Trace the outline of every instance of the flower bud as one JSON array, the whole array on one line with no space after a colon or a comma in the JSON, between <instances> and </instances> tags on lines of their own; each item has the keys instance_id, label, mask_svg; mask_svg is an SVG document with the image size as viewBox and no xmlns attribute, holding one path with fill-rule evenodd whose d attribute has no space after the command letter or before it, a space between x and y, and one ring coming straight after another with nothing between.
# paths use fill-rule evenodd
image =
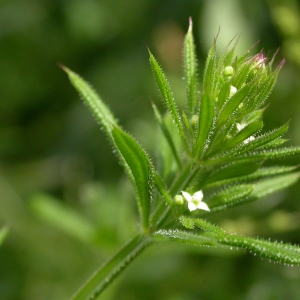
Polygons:
<instances>
[{"instance_id":1,"label":"flower bud","mask_svg":"<svg viewBox=\"0 0 300 300\"><path fill-rule=\"evenodd\" d=\"M182 195L176 195L174 198L174 204L177 205L183 205L184 203L184 199Z\"/></svg>"},{"instance_id":2,"label":"flower bud","mask_svg":"<svg viewBox=\"0 0 300 300\"><path fill-rule=\"evenodd\" d=\"M232 76L234 71L234 70L232 66L227 66L223 69L225 70L223 71L225 76Z\"/></svg>"},{"instance_id":3,"label":"flower bud","mask_svg":"<svg viewBox=\"0 0 300 300\"><path fill-rule=\"evenodd\" d=\"M199 116L197 115L193 115L191 119L190 120L190 125L194 127L195 125L196 127L199 121Z\"/></svg>"}]
</instances>

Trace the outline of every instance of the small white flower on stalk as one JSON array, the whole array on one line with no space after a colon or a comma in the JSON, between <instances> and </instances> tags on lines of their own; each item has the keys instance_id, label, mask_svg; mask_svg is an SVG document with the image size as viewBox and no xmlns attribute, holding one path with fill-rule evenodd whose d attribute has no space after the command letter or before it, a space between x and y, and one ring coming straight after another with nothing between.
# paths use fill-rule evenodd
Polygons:
<instances>
[{"instance_id":1,"label":"small white flower on stalk","mask_svg":"<svg viewBox=\"0 0 300 300\"><path fill-rule=\"evenodd\" d=\"M202 201L203 197L203 193L200 189L200 191L196 192L192 195L191 195L187 192L183 191L181 192L184 197L188 203L188 207L190 211L193 211L197 209L201 209L206 211L210 211L209 206L208 208L207 204Z\"/></svg>"}]
</instances>

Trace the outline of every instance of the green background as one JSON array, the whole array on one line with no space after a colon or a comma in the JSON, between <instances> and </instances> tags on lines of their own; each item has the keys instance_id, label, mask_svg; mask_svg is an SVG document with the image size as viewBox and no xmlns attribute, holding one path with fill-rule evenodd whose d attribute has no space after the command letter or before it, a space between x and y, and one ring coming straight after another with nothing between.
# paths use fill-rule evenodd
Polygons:
<instances>
[{"instance_id":1,"label":"green background","mask_svg":"<svg viewBox=\"0 0 300 300\"><path fill-rule=\"evenodd\" d=\"M68 299L90 274L134 234L138 226L138 218L131 188L104 135L85 106L81 102L57 63L62 63L81 75L92 84L112 110L126 130L132 133L151 154L155 157L155 124L150 100L154 101L163 109L149 66L147 46L151 49L165 70L179 105L184 103L184 92L182 78L182 41L188 26L188 18L192 16L199 60L199 70L203 70L204 59L219 29L217 48L221 51L236 34L240 35L236 54L242 54L258 41L251 54L264 50L270 57L280 48L275 60L275 66L285 57L286 62L280 74L264 119L267 130L291 120L288 136L290 145L300 145L300 105L300 4L295 0L274 1L202 0L118 0L1 0L0 8L0 226L7 225L11 230L0 250L0 298L8 300L49 300ZM174 300L207 299L300 299L300 269L271 263L241 251L225 249L200 249L189 246L168 243L151 246L108 288L100 299L163 299ZM235 209L225 214L216 215L212 220L227 229L254 236L260 236L300 244L300 188L299 184L260 202ZM288 163L299 164L296 159Z\"/></svg>"}]
</instances>

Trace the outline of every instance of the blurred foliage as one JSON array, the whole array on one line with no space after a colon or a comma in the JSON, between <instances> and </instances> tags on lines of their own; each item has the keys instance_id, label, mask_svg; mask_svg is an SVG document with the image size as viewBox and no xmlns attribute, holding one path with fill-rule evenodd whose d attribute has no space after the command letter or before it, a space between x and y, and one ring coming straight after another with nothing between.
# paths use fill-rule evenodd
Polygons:
<instances>
[{"instance_id":1,"label":"blurred foliage","mask_svg":"<svg viewBox=\"0 0 300 300\"><path fill-rule=\"evenodd\" d=\"M265 116L266 126L272 129L292 119L289 134L292 143L299 145L300 54L300 6L296 0L223 1L195 0L178 1L138 0L118 1L98 0L53 0L2 0L0 4L0 93L0 225L11 228L0 249L0 294L3 299L12 300L67 299L87 277L132 235L136 226L133 221L137 213L130 188L105 138L69 83L65 75L57 66L58 61L65 64L91 82L128 131L132 132L146 148L155 156L155 126L149 99L157 100L158 94L148 63L147 44L162 63L178 100L184 95L180 72L182 40L188 26L188 17L192 15L200 63L199 68L203 70L204 57L220 27L218 48L222 49L235 34L241 34L239 46L244 51L260 40L254 51L264 49L271 56L281 47L275 59L275 65L285 56L287 62L281 72ZM237 251L223 251L215 255L192 247L167 244L150 247L100 299L248 299L298 299L300 290L300 270L282 265L273 265ZM300 188L299 184L266 200L233 210L225 215L224 227L250 235L270 236L274 239L299 243ZM111 218L112 212L119 218Z\"/></svg>"}]
</instances>

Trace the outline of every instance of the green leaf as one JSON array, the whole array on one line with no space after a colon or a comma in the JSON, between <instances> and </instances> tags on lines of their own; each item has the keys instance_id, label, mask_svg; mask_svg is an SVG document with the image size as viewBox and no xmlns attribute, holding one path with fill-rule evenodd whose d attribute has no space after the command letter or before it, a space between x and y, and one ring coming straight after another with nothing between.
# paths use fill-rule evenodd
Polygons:
<instances>
[{"instance_id":1,"label":"green leaf","mask_svg":"<svg viewBox=\"0 0 300 300\"><path fill-rule=\"evenodd\" d=\"M243 119L246 124L249 124L256 121L262 121L263 114L265 110L265 108L257 110L255 110L251 111L250 113L243 117Z\"/></svg>"},{"instance_id":2,"label":"green leaf","mask_svg":"<svg viewBox=\"0 0 300 300\"><path fill-rule=\"evenodd\" d=\"M196 158L200 159L202 157L204 149L207 144L207 140L209 135L210 130L213 124L214 114L214 106L213 99L206 93L202 95L201 100L200 108L198 136L196 141L195 144L195 154Z\"/></svg>"},{"instance_id":3,"label":"green leaf","mask_svg":"<svg viewBox=\"0 0 300 300\"><path fill-rule=\"evenodd\" d=\"M197 61L195 51L195 46L192 31L192 20L190 17L190 23L188 31L185 37L184 44L184 51L183 49L184 57L184 69L185 73L186 91L188 102L188 108L190 113L189 116L191 116L194 114L197 107L198 99L198 82L197 65Z\"/></svg>"},{"instance_id":4,"label":"green leaf","mask_svg":"<svg viewBox=\"0 0 300 300\"><path fill-rule=\"evenodd\" d=\"M299 156L300 152L300 147L291 147L287 148L276 149L266 150L260 150L251 152L241 155L235 156L231 156L226 153L226 155L218 155L208 160L201 162L203 166L211 166L219 164L224 164L226 163L240 161L246 159L260 160L267 159L276 159L281 158L281 159L290 157L295 156Z\"/></svg>"},{"instance_id":5,"label":"green leaf","mask_svg":"<svg viewBox=\"0 0 300 300\"><path fill-rule=\"evenodd\" d=\"M249 98L245 103L245 107L244 108L245 110L250 112L258 108L264 104L267 98L271 92L273 88L276 81L279 70L279 68L272 73L268 76L265 77L260 80L255 93L253 93L254 97Z\"/></svg>"},{"instance_id":6,"label":"green leaf","mask_svg":"<svg viewBox=\"0 0 300 300\"><path fill-rule=\"evenodd\" d=\"M70 81L80 95L82 99L92 112L98 122L99 122L110 139L112 140L111 132L113 125L117 125L117 121L109 109L97 94L87 82L83 80L80 76L64 66L61 66L63 70L67 73Z\"/></svg>"},{"instance_id":7,"label":"green leaf","mask_svg":"<svg viewBox=\"0 0 300 300\"><path fill-rule=\"evenodd\" d=\"M160 114L155 104L153 102L152 105L154 112L156 118L158 122L162 132L170 148L174 158L179 168L181 168L181 162L177 151L171 134L164 120Z\"/></svg>"},{"instance_id":8,"label":"green leaf","mask_svg":"<svg viewBox=\"0 0 300 300\"><path fill-rule=\"evenodd\" d=\"M219 227L201 219L189 219L185 217L185 220L183 220L182 224L188 223L190 227L191 224L198 227L207 232L207 237L216 239L218 244L223 245L246 249L251 253L277 262L288 264L296 265L300 265L300 247L282 243L268 241L260 239L247 237L231 233L227 233Z\"/></svg>"},{"instance_id":9,"label":"green leaf","mask_svg":"<svg viewBox=\"0 0 300 300\"><path fill-rule=\"evenodd\" d=\"M224 105L217 120L217 126L218 128L223 125L223 124L229 120L230 120L236 109L238 109L239 105L246 99L249 94L251 94L252 90L254 90L255 86L252 81L249 83L241 87Z\"/></svg>"},{"instance_id":10,"label":"green leaf","mask_svg":"<svg viewBox=\"0 0 300 300\"><path fill-rule=\"evenodd\" d=\"M130 135L126 133L118 127L113 127L112 133L116 146L123 158L123 162L126 170L130 178L135 189L137 201L143 227L146 232L149 226L149 220L150 208L152 185L152 166L149 158L145 151L142 148Z\"/></svg>"},{"instance_id":11,"label":"green leaf","mask_svg":"<svg viewBox=\"0 0 300 300\"><path fill-rule=\"evenodd\" d=\"M248 152L259 147L267 144L282 136L283 134L287 132L289 126L288 123L276 129L257 137L256 136L254 140L248 142L248 143L241 145L243 146L238 147L231 152L232 153L238 153L239 155L243 153Z\"/></svg>"},{"instance_id":12,"label":"green leaf","mask_svg":"<svg viewBox=\"0 0 300 300\"><path fill-rule=\"evenodd\" d=\"M154 236L155 240L159 241L163 241L168 240L182 243L200 246L213 246L216 244L215 243L214 239L210 238L208 238L199 234L193 234L189 232L178 230L160 230L156 232L155 231Z\"/></svg>"},{"instance_id":13,"label":"green leaf","mask_svg":"<svg viewBox=\"0 0 300 300\"><path fill-rule=\"evenodd\" d=\"M197 125L198 121L197 121L198 115L193 115L190 121L189 121L187 116L186 115L184 111L182 111L182 117L184 126L186 131L189 135L192 140L196 133L196 130L194 130ZM195 120L196 122L194 122Z\"/></svg>"},{"instance_id":14,"label":"green leaf","mask_svg":"<svg viewBox=\"0 0 300 300\"><path fill-rule=\"evenodd\" d=\"M259 150L263 149L274 148L278 147L282 145L288 141L289 140L281 138L277 138L272 141L268 143L258 147L257 149Z\"/></svg>"},{"instance_id":15,"label":"green leaf","mask_svg":"<svg viewBox=\"0 0 300 300\"><path fill-rule=\"evenodd\" d=\"M230 187L220 191L215 194L211 196L206 200L208 205L210 209L210 213L215 212L219 212L225 210L230 206L235 206L252 202L256 201L262 198L284 189L297 182L300 177L298 173L293 173L277 176L262 180L258 182L250 184L243 184ZM195 215L200 216L207 215L207 212L200 211Z\"/></svg>"},{"instance_id":16,"label":"green leaf","mask_svg":"<svg viewBox=\"0 0 300 300\"><path fill-rule=\"evenodd\" d=\"M226 210L229 206L233 206L241 204L245 200L250 196L253 190L254 186L249 184L242 184L240 185L232 186L217 192L208 198L206 201L209 207L211 212L221 211Z\"/></svg>"},{"instance_id":17,"label":"green leaf","mask_svg":"<svg viewBox=\"0 0 300 300\"><path fill-rule=\"evenodd\" d=\"M220 170L220 174L216 173L216 178L212 177L205 185L206 188L209 188L227 184L250 181L261 179L265 177L269 177L282 174L287 173L294 171L297 167L291 166L293 167L287 166L275 166L271 167L259 168L262 162L257 162L250 160L244 160L231 163L228 167L228 171L226 166L225 168ZM218 178L218 174L221 177ZM228 174L228 177L225 175Z\"/></svg>"},{"instance_id":18,"label":"green leaf","mask_svg":"<svg viewBox=\"0 0 300 300\"><path fill-rule=\"evenodd\" d=\"M217 241L223 245L232 246L245 249L249 251L253 254L277 262L287 264L296 265L300 265L300 247L282 243L267 241L262 239L245 237L246 236L232 235L227 234L227 235Z\"/></svg>"},{"instance_id":19,"label":"green leaf","mask_svg":"<svg viewBox=\"0 0 300 300\"><path fill-rule=\"evenodd\" d=\"M96 299L99 294L122 272L129 264L139 254L148 246L153 242L148 236L137 235L118 252L98 270L94 273L71 299L72 300L91 300Z\"/></svg>"},{"instance_id":20,"label":"green leaf","mask_svg":"<svg viewBox=\"0 0 300 300\"><path fill-rule=\"evenodd\" d=\"M275 176L269 179L266 179L262 180L255 184L253 191L249 198L246 200L250 202L255 201L263 197L265 197L276 192L284 189L292 185L298 181L300 176L300 174L298 173L290 173L292 174L287 174L283 175Z\"/></svg>"},{"instance_id":21,"label":"green leaf","mask_svg":"<svg viewBox=\"0 0 300 300\"><path fill-rule=\"evenodd\" d=\"M216 156L220 159L223 157L227 157L233 160L235 156L241 157L246 152L248 156L251 150L258 148L271 143L275 140L277 139L285 133L288 129L288 124L286 124L281 127L272 131L266 133L260 136L256 137L252 140L238 145L234 148L225 152L218 157L218 155L212 155L210 159L213 160ZM255 126L248 128L243 128L247 130L245 132L242 130L242 133L235 135L237 136L232 143L233 144L237 141L238 141L250 132L248 132L248 129L251 131L255 129L254 127L258 127L260 125L259 122L256 124L253 125ZM227 142L230 143L230 141Z\"/></svg>"},{"instance_id":22,"label":"green leaf","mask_svg":"<svg viewBox=\"0 0 300 300\"><path fill-rule=\"evenodd\" d=\"M216 72L217 72L216 63L216 40L215 40L213 45L209 51L206 61L205 66L203 82L203 93L205 93L212 96L214 95L215 87L217 79Z\"/></svg>"},{"instance_id":23,"label":"green leaf","mask_svg":"<svg viewBox=\"0 0 300 300\"><path fill-rule=\"evenodd\" d=\"M149 50L150 59L150 63L156 82L163 97L163 98L168 110L172 117L173 121L176 126L179 133L181 139L185 147L185 149L189 154L189 149L185 136L181 119L174 99L171 89L167 80L161 68L156 60L150 51Z\"/></svg>"},{"instance_id":24,"label":"green leaf","mask_svg":"<svg viewBox=\"0 0 300 300\"><path fill-rule=\"evenodd\" d=\"M225 82L220 89L219 93L217 98L216 105L218 109L218 111L223 107L224 103L228 100L230 93L230 89L231 85L232 85L230 81L226 82Z\"/></svg>"},{"instance_id":25,"label":"green leaf","mask_svg":"<svg viewBox=\"0 0 300 300\"><path fill-rule=\"evenodd\" d=\"M290 148L286 148L267 150L263 150L247 153L247 154L243 156L233 157L232 159L233 161L243 159L246 157L250 159L278 159L278 158L282 159L294 156L299 156L300 152L300 147L288 147Z\"/></svg>"},{"instance_id":26,"label":"green leaf","mask_svg":"<svg viewBox=\"0 0 300 300\"><path fill-rule=\"evenodd\" d=\"M158 173L154 171L153 174L154 175L153 177L155 185L157 188L160 194L164 199L167 204L171 206L173 203L172 198L165 185L165 184Z\"/></svg>"},{"instance_id":27,"label":"green leaf","mask_svg":"<svg viewBox=\"0 0 300 300\"><path fill-rule=\"evenodd\" d=\"M246 159L244 160L239 161L235 162L232 162L217 169L216 169L210 174L208 179L205 184L205 187L211 187L225 183L238 180L239 177L243 177L247 175L251 174L258 170L258 169L261 165L261 162Z\"/></svg>"},{"instance_id":28,"label":"green leaf","mask_svg":"<svg viewBox=\"0 0 300 300\"><path fill-rule=\"evenodd\" d=\"M222 236L226 233L225 232L222 228L202 219L193 218L185 217L187 216L182 216L180 219L180 221L184 227L189 228L197 226L199 228L205 231L212 233L217 237ZM186 226L188 225L189 227Z\"/></svg>"},{"instance_id":29,"label":"green leaf","mask_svg":"<svg viewBox=\"0 0 300 300\"><path fill-rule=\"evenodd\" d=\"M9 231L8 227L2 227L0 231L0 245L3 243L5 239L9 232Z\"/></svg>"},{"instance_id":30,"label":"green leaf","mask_svg":"<svg viewBox=\"0 0 300 300\"><path fill-rule=\"evenodd\" d=\"M263 126L263 122L260 120L256 121L255 121L245 126L244 128L237 132L235 136L227 140L224 144L224 148L230 149L243 142L246 144L248 143L247 140L249 138L259 131Z\"/></svg>"},{"instance_id":31,"label":"green leaf","mask_svg":"<svg viewBox=\"0 0 300 300\"><path fill-rule=\"evenodd\" d=\"M252 67L253 67L252 63L248 61L245 63L241 63L243 64L239 65L240 61L236 61L235 66L236 69L235 74L232 79L232 85L238 89L238 90L242 87L246 80ZM243 61L245 60L245 56L244 55L244 60L241 56L241 61Z\"/></svg>"}]
</instances>

